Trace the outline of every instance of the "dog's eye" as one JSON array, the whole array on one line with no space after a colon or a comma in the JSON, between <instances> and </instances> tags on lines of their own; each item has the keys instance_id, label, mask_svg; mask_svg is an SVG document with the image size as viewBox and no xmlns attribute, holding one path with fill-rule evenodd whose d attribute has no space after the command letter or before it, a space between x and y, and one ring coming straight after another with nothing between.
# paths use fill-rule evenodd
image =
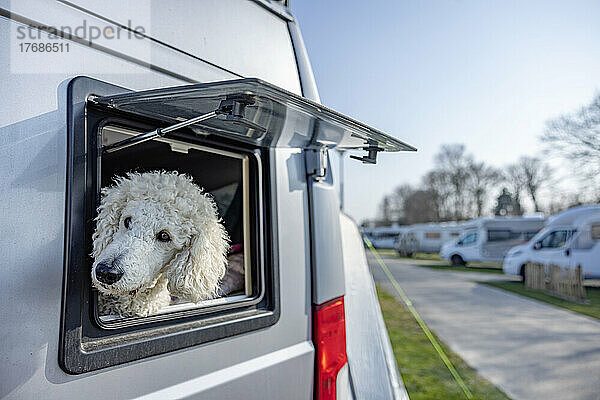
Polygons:
<instances>
[{"instance_id":1,"label":"dog's eye","mask_svg":"<svg viewBox=\"0 0 600 400\"><path fill-rule=\"evenodd\" d=\"M168 232L163 230L158 233L156 237L157 239L158 240L162 242L167 242L171 241L170 234L169 236Z\"/></svg>"},{"instance_id":2,"label":"dog's eye","mask_svg":"<svg viewBox=\"0 0 600 400\"><path fill-rule=\"evenodd\" d=\"M132 221L131 217L126 217L123 222L126 229L130 229L131 223L131 219Z\"/></svg>"}]
</instances>

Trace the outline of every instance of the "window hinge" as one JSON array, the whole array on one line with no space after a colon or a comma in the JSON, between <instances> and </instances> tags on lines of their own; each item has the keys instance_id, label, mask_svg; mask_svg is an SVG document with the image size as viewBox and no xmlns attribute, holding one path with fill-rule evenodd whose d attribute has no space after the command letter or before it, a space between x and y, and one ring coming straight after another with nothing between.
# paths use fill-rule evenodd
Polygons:
<instances>
[{"instance_id":1,"label":"window hinge","mask_svg":"<svg viewBox=\"0 0 600 400\"><path fill-rule=\"evenodd\" d=\"M327 148L325 147L314 149L307 149L306 154L307 174L311 177L316 181L321 181L326 177L328 165L327 164L328 160L327 155Z\"/></svg>"},{"instance_id":2,"label":"window hinge","mask_svg":"<svg viewBox=\"0 0 600 400\"><path fill-rule=\"evenodd\" d=\"M378 142L372 139L366 139L367 144L368 145L362 148L368 154L362 157L351 155L349 157L355 159L367 164L376 164L377 160L377 153L386 150L378 146Z\"/></svg>"}]
</instances>

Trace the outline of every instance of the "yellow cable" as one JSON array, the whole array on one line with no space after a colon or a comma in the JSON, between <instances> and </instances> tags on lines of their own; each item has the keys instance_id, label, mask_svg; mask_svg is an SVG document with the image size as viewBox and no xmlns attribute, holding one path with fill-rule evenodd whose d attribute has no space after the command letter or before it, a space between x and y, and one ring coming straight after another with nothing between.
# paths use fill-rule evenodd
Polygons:
<instances>
[{"instance_id":1,"label":"yellow cable","mask_svg":"<svg viewBox=\"0 0 600 400\"><path fill-rule=\"evenodd\" d=\"M472 399L473 395L447 356L442 348L416 310L408 297L392 275L389 269L368 238L364 238L366 244L377 260L379 264L397 292L405 303L408 309L418 323L429 340L452 375L457 383L461 388L467 399Z\"/></svg>"}]
</instances>

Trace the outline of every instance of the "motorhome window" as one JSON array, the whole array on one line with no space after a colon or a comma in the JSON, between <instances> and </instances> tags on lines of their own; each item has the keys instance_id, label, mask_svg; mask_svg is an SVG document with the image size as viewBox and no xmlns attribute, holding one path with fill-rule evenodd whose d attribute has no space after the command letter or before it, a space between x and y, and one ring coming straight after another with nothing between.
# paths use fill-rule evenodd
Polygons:
<instances>
[{"instance_id":1,"label":"motorhome window","mask_svg":"<svg viewBox=\"0 0 600 400\"><path fill-rule=\"evenodd\" d=\"M502 241L506 241L511 239L512 238L512 232L509 230L494 230L490 229L489 231L488 229L488 240L489 242Z\"/></svg>"},{"instance_id":2,"label":"motorhome window","mask_svg":"<svg viewBox=\"0 0 600 400\"><path fill-rule=\"evenodd\" d=\"M398 236L398 233L392 232L379 232L381 233L376 233L372 236L376 239L394 238Z\"/></svg>"},{"instance_id":3,"label":"motorhome window","mask_svg":"<svg viewBox=\"0 0 600 400\"><path fill-rule=\"evenodd\" d=\"M451 232L450 235L452 237L456 237L460 236L460 233L458 232Z\"/></svg>"},{"instance_id":4,"label":"motorhome window","mask_svg":"<svg viewBox=\"0 0 600 400\"><path fill-rule=\"evenodd\" d=\"M592 225L591 228L591 238L594 240L600 240L600 224L598 225Z\"/></svg>"},{"instance_id":5,"label":"motorhome window","mask_svg":"<svg viewBox=\"0 0 600 400\"><path fill-rule=\"evenodd\" d=\"M257 265L253 265L252 258L253 253L250 221L249 174L249 156L169 139L159 138L103 155L101 161L99 186L103 188L114 184L115 177L121 177L130 172L146 173L156 171L176 171L190 176L195 184L211 195L217 207L218 215L230 240L230 247L227 257L227 273L221 282L217 296L197 303L186 302L171 294L171 302L154 313L159 315L194 309L209 309L214 305L233 304L258 295L258 284L253 284L258 274ZM114 143L136 133L121 127L107 126L102 129L101 137L103 145ZM107 311L99 304L98 315L101 322L109 322L122 319L119 315Z\"/></svg>"},{"instance_id":6,"label":"motorhome window","mask_svg":"<svg viewBox=\"0 0 600 400\"><path fill-rule=\"evenodd\" d=\"M438 232L426 232L425 234L425 238L428 239L439 239L441 238L441 234Z\"/></svg>"}]
</instances>

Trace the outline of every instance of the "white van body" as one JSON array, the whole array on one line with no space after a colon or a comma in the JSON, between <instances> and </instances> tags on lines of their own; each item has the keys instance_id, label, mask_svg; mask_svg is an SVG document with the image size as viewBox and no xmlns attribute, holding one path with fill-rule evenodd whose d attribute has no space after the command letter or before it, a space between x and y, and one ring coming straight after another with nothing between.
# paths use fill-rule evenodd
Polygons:
<instances>
[{"instance_id":1,"label":"white van body","mask_svg":"<svg viewBox=\"0 0 600 400\"><path fill-rule=\"evenodd\" d=\"M438 253L443 244L459 237L464 232L464 223L448 222L444 223L433 223L417 224L409 226L405 231L400 234L395 247L399 254L405 256L410 256L414 253L418 252L427 253Z\"/></svg>"},{"instance_id":2,"label":"white van body","mask_svg":"<svg viewBox=\"0 0 600 400\"><path fill-rule=\"evenodd\" d=\"M502 262L507 251L514 246L525 242L535 235L544 225L544 218L538 215L530 217L507 217L479 218L466 222L463 227L464 233L457 239L444 244L439 252L442 259L451 261L455 265L462 265L468 262Z\"/></svg>"},{"instance_id":3,"label":"white van body","mask_svg":"<svg viewBox=\"0 0 600 400\"><path fill-rule=\"evenodd\" d=\"M322 392L340 399L407 399L395 362L358 231L352 220L340 214L337 188L329 159L344 138L362 148L368 135L376 134L382 148L396 141L321 105L299 26L286 1L253 0L153 2L0 0L1 58L0 170L1 231L8 233L0 244L3 267L0 279L0 399L318 399ZM98 313L98 295L90 280L92 235L100 190L114 175L110 170L172 170L189 173L209 193L212 177L218 184L238 183L236 207L239 244L243 244L248 286L242 295L173 307L155 315L108 320ZM107 147L116 135L139 136L158 131L165 134L109 154ZM219 110L223 115L169 134L166 128ZM335 344L337 368L324 370L318 348ZM104 38L90 37L104 31ZM350 135L358 129L364 136Z\"/></svg>"},{"instance_id":4,"label":"white van body","mask_svg":"<svg viewBox=\"0 0 600 400\"><path fill-rule=\"evenodd\" d=\"M397 241L400 234L404 232L409 228L402 226L395 224L391 226L376 227L371 229L363 230L363 236L369 240L375 248L390 249L394 249Z\"/></svg>"},{"instance_id":5,"label":"white van body","mask_svg":"<svg viewBox=\"0 0 600 400\"><path fill-rule=\"evenodd\" d=\"M529 262L558 265L562 267L573 268L581 265L584 279L600 279L600 273L600 227L600 205L590 205L572 208L549 218L545 227L526 244L514 247L509 250L503 264L503 270L505 274L524 276L524 266Z\"/></svg>"}]
</instances>

